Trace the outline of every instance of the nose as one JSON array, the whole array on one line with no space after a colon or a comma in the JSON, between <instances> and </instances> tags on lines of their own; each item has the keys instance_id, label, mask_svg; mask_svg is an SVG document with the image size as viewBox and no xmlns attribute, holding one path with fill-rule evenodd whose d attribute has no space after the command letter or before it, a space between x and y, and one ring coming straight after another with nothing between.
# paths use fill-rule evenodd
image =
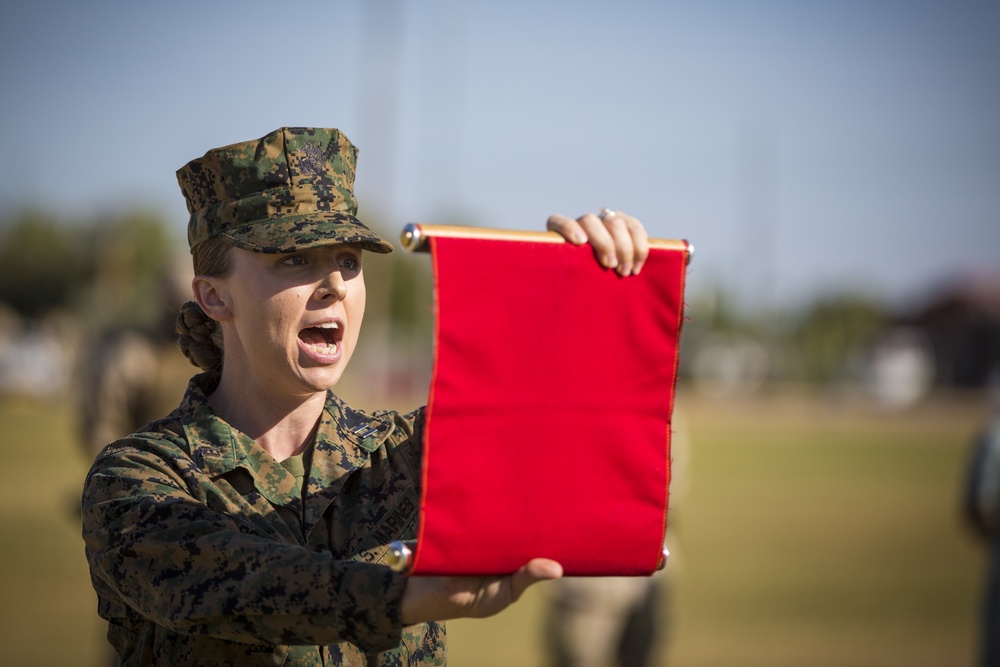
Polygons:
<instances>
[{"instance_id":1,"label":"nose","mask_svg":"<svg viewBox=\"0 0 1000 667\"><path fill-rule=\"evenodd\" d=\"M326 299L331 298L336 301L342 300L346 297L348 288L346 282L339 271L335 270L328 273L324 279L319 284L316 291L317 298L321 299Z\"/></svg>"}]
</instances>

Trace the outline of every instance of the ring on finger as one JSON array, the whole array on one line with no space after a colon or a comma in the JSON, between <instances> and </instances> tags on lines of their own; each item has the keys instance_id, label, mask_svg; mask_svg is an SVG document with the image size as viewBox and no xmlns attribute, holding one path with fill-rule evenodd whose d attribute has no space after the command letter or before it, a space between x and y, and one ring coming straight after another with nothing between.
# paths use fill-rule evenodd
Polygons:
<instances>
[{"instance_id":1,"label":"ring on finger","mask_svg":"<svg viewBox=\"0 0 1000 667\"><path fill-rule=\"evenodd\" d=\"M617 216L617 212L608 208L603 208L600 212L598 216L602 220L609 218Z\"/></svg>"}]
</instances>

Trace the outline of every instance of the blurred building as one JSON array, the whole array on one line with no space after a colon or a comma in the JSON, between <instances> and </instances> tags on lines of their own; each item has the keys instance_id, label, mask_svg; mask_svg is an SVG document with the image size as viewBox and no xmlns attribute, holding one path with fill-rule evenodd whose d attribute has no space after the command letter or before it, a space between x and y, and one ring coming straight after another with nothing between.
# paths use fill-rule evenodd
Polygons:
<instances>
[{"instance_id":1,"label":"blurred building","mask_svg":"<svg viewBox=\"0 0 1000 667\"><path fill-rule=\"evenodd\" d=\"M940 285L894 319L894 324L877 345L873 370L875 382L899 382L901 376L909 375L913 382L923 382L929 387L1000 392L1000 271L969 274ZM914 370L921 362L922 356L929 368L929 376ZM885 363L885 376L880 379L878 367L880 353Z\"/></svg>"}]
</instances>

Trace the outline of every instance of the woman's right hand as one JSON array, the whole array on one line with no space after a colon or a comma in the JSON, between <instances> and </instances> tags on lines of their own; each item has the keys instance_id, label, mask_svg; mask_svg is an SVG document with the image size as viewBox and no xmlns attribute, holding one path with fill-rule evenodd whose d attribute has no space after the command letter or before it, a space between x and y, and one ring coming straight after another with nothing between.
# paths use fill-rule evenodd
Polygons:
<instances>
[{"instance_id":1,"label":"woman's right hand","mask_svg":"<svg viewBox=\"0 0 1000 667\"><path fill-rule=\"evenodd\" d=\"M559 214L551 215L547 222L547 229L557 232L571 243L578 245L590 243L598 261L604 268L613 269L623 277L638 274L647 258L649 250L647 231L639 220L622 212L605 209L600 214L588 213L575 219Z\"/></svg>"},{"instance_id":2,"label":"woman's right hand","mask_svg":"<svg viewBox=\"0 0 1000 667\"><path fill-rule=\"evenodd\" d=\"M460 618L481 618L497 614L518 600L528 587L540 581L559 579L564 571L558 562L547 559L533 559L511 575L479 577L451 576L413 576L408 578L402 601L401 617L403 625Z\"/></svg>"}]
</instances>

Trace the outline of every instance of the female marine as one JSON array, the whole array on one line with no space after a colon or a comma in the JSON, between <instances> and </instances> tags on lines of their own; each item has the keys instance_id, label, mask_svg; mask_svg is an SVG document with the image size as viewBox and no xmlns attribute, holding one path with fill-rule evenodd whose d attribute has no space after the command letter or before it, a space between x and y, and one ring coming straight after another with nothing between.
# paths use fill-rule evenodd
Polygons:
<instances>
[{"instance_id":1,"label":"female marine","mask_svg":"<svg viewBox=\"0 0 1000 667\"><path fill-rule=\"evenodd\" d=\"M392 247L359 220L353 190L357 150L337 129L282 128L260 139L215 149L178 170L178 179L190 212L188 238L194 262L193 299L178 316L181 349L204 372L192 378L180 405L171 414L108 446L97 458L86 480L82 502L86 551L101 616L109 622L108 638L125 665L438 665L446 663L445 619L488 616L512 604L531 583L562 576L559 563L536 558L509 577L405 577L384 564L389 541L415 538L420 482L420 453L424 411L365 413L348 407L333 391L359 342L365 306L364 252L388 253ZM639 272L647 251L643 227L631 217L609 212L605 216L551 217L549 227L575 243L592 243L599 262L623 275Z\"/></svg>"}]
</instances>

